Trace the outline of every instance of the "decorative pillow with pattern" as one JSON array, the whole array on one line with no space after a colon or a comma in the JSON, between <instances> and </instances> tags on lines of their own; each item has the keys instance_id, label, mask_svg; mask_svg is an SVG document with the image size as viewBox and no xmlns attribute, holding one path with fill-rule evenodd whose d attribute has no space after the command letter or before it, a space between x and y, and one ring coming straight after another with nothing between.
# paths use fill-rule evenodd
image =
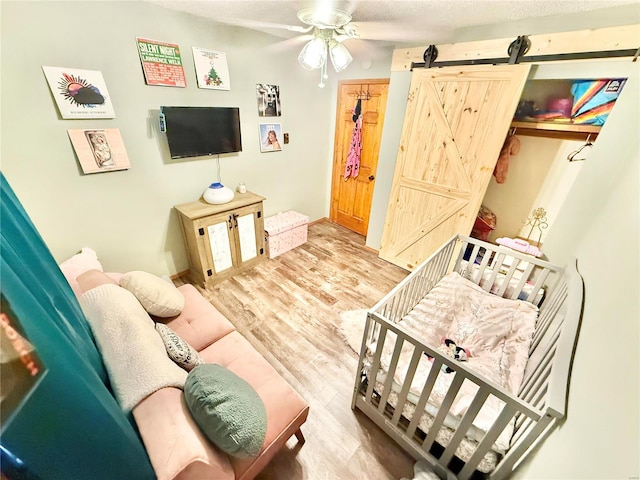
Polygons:
<instances>
[{"instance_id":1,"label":"decorative pillow with pattern","mask_svg":"<svg viewBox=\"0 0 640 480\"><path fill-rule=\"evenodd\" d=\"M205 363L199 353L169 327L161 323L156 323L156 329L163 341L168 355L176 364L188 371L192 370L195 366Z\"/></svg>"}]
</instances>

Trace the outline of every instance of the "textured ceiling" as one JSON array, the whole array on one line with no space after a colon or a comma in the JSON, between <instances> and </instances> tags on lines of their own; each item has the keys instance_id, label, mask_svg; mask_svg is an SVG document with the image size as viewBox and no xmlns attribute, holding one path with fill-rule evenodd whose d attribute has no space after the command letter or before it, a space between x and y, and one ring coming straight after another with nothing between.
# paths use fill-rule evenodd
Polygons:
<instances>
[{"instance_id":1,"label":"textured ceiling","mask_svg":"<svg viewBox=\"0 0 640 480\"><path fill-rule=\"evenodd\" d=\"M553 15L569 14L597 10L622 5L636 4L640 10L640 0L400 0L390 0L331 1L324 0L315 3L332 4L353 14L352 24L357 26L361 38L375 41L380 44L409 44L418 45L447 42L455 29L477 25L490 24ZM146 0L157 5L203 17L218 22L250 28L284 38L291 38L301 34L285 29L286 25L303 26L295 14L303 8L313 6L314 2L306 0L257 1L251 0L209 0L203 1L181 0Z\"/></svg>"}]
</instances>

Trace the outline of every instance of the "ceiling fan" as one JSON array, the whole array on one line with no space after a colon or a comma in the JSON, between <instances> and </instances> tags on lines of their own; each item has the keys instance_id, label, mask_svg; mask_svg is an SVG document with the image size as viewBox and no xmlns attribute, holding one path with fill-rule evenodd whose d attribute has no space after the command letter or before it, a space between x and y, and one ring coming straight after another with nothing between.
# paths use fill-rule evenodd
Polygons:
<instances>
[{"instance_id":1,"label":"ceiling fan","mask_svg":"<svg viewBox=\"0 0 640 480\"><path fill-rule=\"evenodd\" d=\"M388 19L388 2L359 2L355 0L286 0L250 2L233 2L226 0L234 8L225 7L228 16L219 14L219 9L212 10L210 15L217 22L251 29L275 35L284 39L269 46L272 51L303 42L298 60L302 67L309 70L319 69L321 76L319 86L323 88L327 75L327 65L330 61L337 72L344 70L354 60L350 51L367 55L362 64L371 64L371 59L386 54L386 48L399 44L424 44L424 38L427 33L433 37L436 32L442 28L430 26L425 30L425 20L409 13L406 19ZM194 2L199 6L214 4L228 4L223 1L208 0L210 2ZM243 12L248 4L258 8L254 8L249 12ZM288 19L283 23L276 23L278 18ZM301 24L295 24L292 20L297 17ZM173 2L171 0L146 0L151 1ZM418 29L414 28L417 21L420 25ZM277 13L273 13L277 8L281 10ZM295 36L285 32L295 32ZM345 45L348 40L349 50Z\"/></svg>"},{"instance_id":2,"label":"ceiling fan","mask_svg":"<svg viewBox=\"0 0 640 480\"><path fill-rule=\"evenodd\" d=\"M313 31L313 37L305 44L298 57L298 61L302 67L309 70L320 69L321 76L319 86L320 88L324 87L324 81L327 77L327 57L329 57L336 72L342 71L352 62L353 58L348 49L341 43L346 39L359 37L356 26L351 23L352 17L350 13L336 8L304 8L297 13L298 19L309 27L299 27L298 31L305 33Z\"/></svg>"}]
</instances>

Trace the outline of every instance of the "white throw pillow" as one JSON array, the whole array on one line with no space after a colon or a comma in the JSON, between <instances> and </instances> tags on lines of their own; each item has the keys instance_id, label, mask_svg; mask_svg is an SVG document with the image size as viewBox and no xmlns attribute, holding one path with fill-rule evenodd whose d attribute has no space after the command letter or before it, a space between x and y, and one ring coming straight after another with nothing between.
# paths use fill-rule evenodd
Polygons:
<instances>
[{"instance_id":1,"label":"white throw pillow","mask_svg":"<svg viewBox=\"0 0 640 480\"><path fill-rule=\"evenodd\" d=\"M143 271L132 271L123 275L119 282L120 286L128 290L135 295L138 300L149 314L162 318L171 317L178 315L182 312L185 302L184 297L180 291L173 285L157 276Z\"/></svg>"}]
</instances>

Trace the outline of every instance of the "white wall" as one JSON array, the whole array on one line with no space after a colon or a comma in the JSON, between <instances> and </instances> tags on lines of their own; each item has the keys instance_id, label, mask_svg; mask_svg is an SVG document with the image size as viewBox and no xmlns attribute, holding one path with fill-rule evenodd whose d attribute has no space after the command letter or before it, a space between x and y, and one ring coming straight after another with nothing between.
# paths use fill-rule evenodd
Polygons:
<instances>
[{"instance_id":1,"label":"white wall","mask_svg":"<svg viewBox=\"0 0 640 480\"><path fill-rule=\"evenodd\" d=\"M640 473L640 408L639 303L640 281L639 229L640 217L640 143L638 137L640 126L640 65L629 63L627 69L629 80L573 186L545 242L545 251L554 262L563 262L575 256L585 285L585 298L582 328L574 362L569 398L568 419L561 429L550 438L517 478L608 479L636 478ZM628 352L621 361L614 352Z\"/></svg>"},{"instance_id":2,"label":"white wall","mask_svg":"<svg viewBox=\"0 0 640 480\"><path fill-rule=\"evenodd\" d=\"M379 49L371 56L372 66L365 70L359 58L340 75L330 70L327 87L318 89L318 71L308 72L297 65L298 44L287 50L274 50L269 47L282 39L244 29L216 25L203 19L137 1L25 2L1 1L1 86L2 170L57 260L68 258L85 245L95 249L106 269L120 271L139 269L159 274L175 274L189 268L174 205L197 200L209 183L217 180L216 159L207 158L170 160L164 136L157 131L157 115L160 105L240 106L243 153L220 155L222 183L234 187L243 180L249 190L266 197L265 215L292 208L308 214L312 221L328 215L337 83L340 78L388 78L392 49ZM41 67L47 65L102 71L117 117L103 120L61 120ZM67 129L119 128L132 165L128 171L83 175L67 135ZM188 88L146 86L134 38L143 37L180 45ZM257 116L256 83L279 84L284 115L275 119L291 137L281 152L259 153L257 124L266 120ZM192 45L226 52L230 73L231 91L197 89L191 51Z\"/></svg>"}]
</instances>

